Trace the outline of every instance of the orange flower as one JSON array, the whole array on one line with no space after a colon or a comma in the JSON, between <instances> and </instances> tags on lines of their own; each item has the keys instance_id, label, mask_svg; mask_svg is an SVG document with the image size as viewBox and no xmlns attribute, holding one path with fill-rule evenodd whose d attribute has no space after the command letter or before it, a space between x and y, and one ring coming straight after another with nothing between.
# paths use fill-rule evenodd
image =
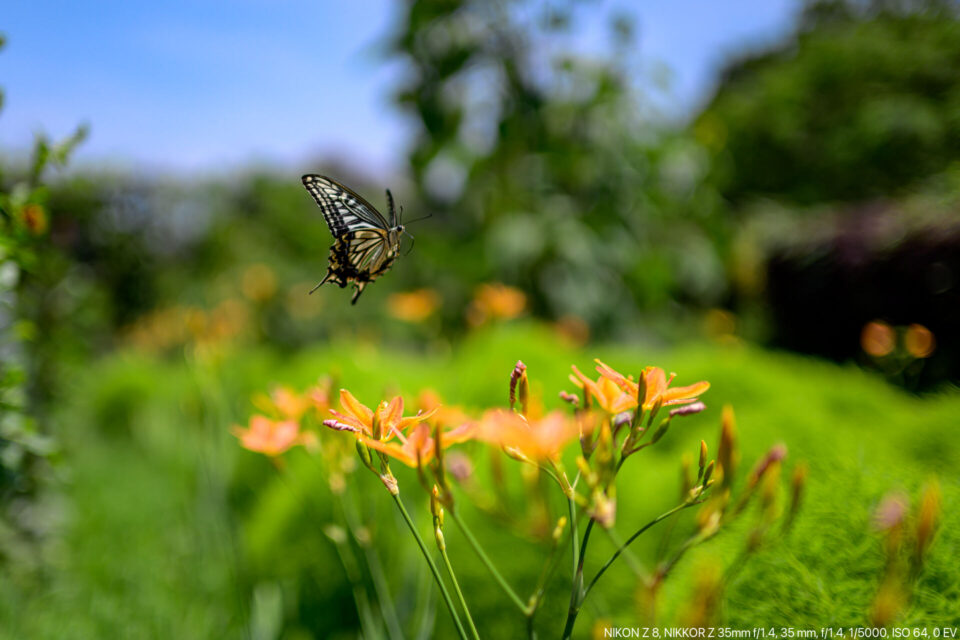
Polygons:
<instances>
[{"instance_id":1,"label":"orange flower","mask_svg":"<svg viewBox=\"0 0 960 640\"><path fill-rule=\"evenodd\" d=\"M422 423L438 412L439 405L411 417L403 417L403 399L398 396L387 402L382 402L375 411L361 404L349 391L342 389L341 402L344 412L330 411L338 420L324 420L325 425L333 429L355 432L359 440L371 448L392 457L412 467L416 467L428 463L436 453L436 445L431 427ZM473 423L466 423L448 431L442 432L441 439L442 448L471 439L476 428ZM409 434L404 433L413 426Z\"/></svg>"},{"instance_id":2,"label":"orange flower","mask_svg":"<svg viewBox=\"0 0 960 640\"><path fill-rule=\"evenodd\" d=\"M298 394L288 387L278 386L271 390L269 397L261 393L253 397L253 404L260 410L267 414L279 416L287 420L298 422L311 405L311 399L305 396Z\"/></svg>"},{"instance_id":3,"label":"orange flower","mask_svg":"<svg viewBox=\"0 0 960 640\"><path fill-rule=\"evenodd\" d=\"M420 392L417 403L421 412L427 413L428 412L433 413L430 422L447 428L463 426L473 421L469 415L460 407L448 405L443 405L440 396L434 391L430 389L425 389Z\"/></svg>"},{"instance_id":4,"label":"orange flower","mask_svg":"<svg viewBox=\"0 0 960 640\"><path fill-rule=\"evenodd\" d=\"M645 411L650 409L661 399L664 406L695 402L701 394L709 390L710 382L702 381L683 387L668 388L676 374L671 374L669 380L665 375L664 370L658 367L649 366L644 368L643 373L646 389L642 407ZM637 398L639 390L639 384L630 378L624 376L598 360L594 360L598 363L597 370L603 378L611 380L622 390L633 398Z\"/></svg>"},{"instance_id":5,"label":"orange flower","mask_svg":"<svg viewBox=\"0 0 960 640\"><path fill-rule=\"evenodd\" d=\"M307 390L305 396L309 401L319 416L326 417L329 413L332 402L331 403L332 382L330 378L320 378L317 384Z\"/></svg>"},{"instance_id":6,"label":"orange flower","mask_svg":"<svg viewBox=\"0 0 960 640\"><path fill-rule=\"evenodd\" d=\"M407 292L399 292L390 295L387 300L387 307L389 314L400 320L413 323L422 322L431 316L440 306L440 298L435 290L424 288Z\"/></svg>"},{"instance_id":7,"label":"orange flower","mask_svg":"<svg viewBox=\"0 0 960 640\"><path fill-rule=\"evenodd\" d=\"M474 298L468 310L468 320L472 326L479 326L491 319L509 319L519 316L524 310L526 306L526 295L519 289L499 283L486 283L477 287Z\"/></svg>"},{"instance_id":8,"label":"orange flower","mask_svg":"<svg viewBox=\"0 0 960 640\"><path fill-rule=\"evenodd\" d=\"M399 442L383 442L359 436L361 440L371 448L390 456L411 467L416 468L429 463L436 454L436 443L432 435L433 431L428 424L420 423L415 426L407 437L399 431L396 435ZM444 450L452 445L472 439L476 426L468 423L454 429L441 433L441 445Z\"/></svg>"},{"instance_id":9,"label":"orange flower","mask_svg":"<svg viewBox=\"0 0 960 640\"><path fill-rule=\"evenodd\" d=\"M255 415L250 418L249 428L245 429L239 426L233 426L232 433L240 439L242 446L250 451L257 452L273 457L278 456L294 446L307 444L310 440L309 434L301 434L299 424L292 420L273 420L261 415Z\"/></svg>"},{"instance_id":10,"label":"orange flower","mask_svg":"<svg viewBox=\"0 0 960 640\"><path fill-rule=\"evenodd\" d=\"M34 235L41 235L46 231L49 225L46 213L43 207L37 204L27 204L22 211L22 215L24 224L29 231Z\"/></svg>"},{"instance_id":11,"label":"orange flower","mask_svg":"<svg viewBox=\"0 0 960 640\"><path fill-rule=\"evenodd\" d=\"M593 400L608 413L615 415L635 408L638 404L636 391L631 394L623 390L614 380L602 375L595 381L586 377L576 366L571 366L574 374L569 377L572 383L581 389L585 389Z\"/></svg>"},{"instance_id":12,"label":"orange flower","mask_svg":"<svg viewBox=\"0 0 960 640\"><path fill-rule=\"evenodd\" d=\"M529 459L539 460L556 459L568 443L579 435L579 428L562 412L556 410L537 420L529 420L520 414L502 409L495 409L486 412L480 422L478 434L479 438L505 448L510 452Z\"/></svg>"},{"instance_id":13,"label":"orange flower","mask_svg":"<svg viewBox=\"0 0 960 640\"><path fill-rule=\"evenodd\" d=\"M361 403L347 389L341 389L340 394L341 406L345 414L331 409L330 413L337 417L336 421L328 420L323 423L333 429L352 431L368 438L386 441L430 417L437 409L410 417L402 417L404 405L402 397L398 396L389 401L382 401L375 412Z\"/></svg>"}]
</instances>

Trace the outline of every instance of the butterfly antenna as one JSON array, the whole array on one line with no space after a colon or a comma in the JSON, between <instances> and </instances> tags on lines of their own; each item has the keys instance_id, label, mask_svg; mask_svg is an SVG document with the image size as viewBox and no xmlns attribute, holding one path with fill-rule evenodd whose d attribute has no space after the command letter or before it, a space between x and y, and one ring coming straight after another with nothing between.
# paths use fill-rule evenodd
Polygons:
<instances>
[{"instance_id":1,"label":"butterfly antenna","mask_svg":"<svg viewBox=\"0 0 960 640\"><path fill-rule=\"evenodd\" d=\"M421 217L411 220L406 224L412 224L410 223L421 221L432 217L433 213L431 211L431 213Z\"/></svg>"}]
</instances>

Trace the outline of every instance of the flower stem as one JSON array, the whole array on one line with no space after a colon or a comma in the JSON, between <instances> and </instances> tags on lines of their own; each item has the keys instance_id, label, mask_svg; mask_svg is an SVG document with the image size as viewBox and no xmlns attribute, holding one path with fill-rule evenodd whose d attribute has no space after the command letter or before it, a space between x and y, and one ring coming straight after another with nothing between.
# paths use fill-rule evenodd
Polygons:
<instances>
[{"instance_id":1,"label":"flower stem","mask_svg":"<svg viewBox=\"0 0 960 640\"><path fill-rule=\"evenodd\" d=\"M568 500L568 507L571 530L571 535L572 573L573 577L576 573L577 567L579 563L578 545L579 537L577 526L576 509L576 505L574 500L571 496Z\"/></svg>"},{"instance_id":2,"label":"flower stem","mask_svg":"<svg viewBox=\"0 0 960 640\"><path fill-rule=\"evenodd\" d=\"M454 570L447 554L445 547L438 544L440 553L452 582L462 608L466 617L471 634L474 640L479 640L479 636L468 607L457 580L455 574Z\"/></svg>"},{"instance_id":3,"label":"flower stem","mask_svg":"<svg viewBox=\"0 0 960 640\"><path fill-rule=\"evenodd\" d=\"M570 638L572 634L575 622L586 594L583 588L583 570L586 550L593 527L596 521L591 517L587 525L579 550L579 558L577 562L572 581L569 609L562 638L566 640Z\"/></svg>"},{"instance_id":4,"label":"flower stem","mask_svg":"<svg viewBox=\"0 0 960 640\"><path fill-rule=\"evenodd\" d=\"M467 640L467 636L456 610L453 602L434 561L433 560L415 525L398 494L391 493L403 517L416 540L439 588L459 634L461 640Z\"/></svg>"},{"instance_id":5,"label":"flower stem","mask_svg":"<svg viewBox=\"0 0 960 640\"><path fill-rule=\"evenodd\" d=\"M482 562L504 591L522 612L527 616L528 608L517 594L510 586L493 564L458 513L455 509L449 509L448 512L461 530L468 542L477 554Z\"/></svg>"},{"instance_id":6,"label":"flower stem","mask_svg":"<svg viewBox=\"0 0 960 640\"><path fill-rule=\"evenodd\" d=\"M344 519L354 539L364 552L368 568L386 626L391 640L402 640L404 636L393 602L386 579L386 577L375 546L361 540L359 518L355 510L356 506L353 500L348 500L345 495L335 494L343 512Z\"/></svg>"},{"instance_id":7,"label":"flower stem","mask_svg":"<svg viewBox=\"0 0 960 640\"><path fill-rule=\"evenodd\" d=\"M628 538L627 541L618 548L611 557L601 568L589 584L584 592L584 599L589 592L599 579L610 566L627 548L634 540L651 527L690 505L689 503L683 503L666 512L653 519Z\"/></svg>"}]
</instances>

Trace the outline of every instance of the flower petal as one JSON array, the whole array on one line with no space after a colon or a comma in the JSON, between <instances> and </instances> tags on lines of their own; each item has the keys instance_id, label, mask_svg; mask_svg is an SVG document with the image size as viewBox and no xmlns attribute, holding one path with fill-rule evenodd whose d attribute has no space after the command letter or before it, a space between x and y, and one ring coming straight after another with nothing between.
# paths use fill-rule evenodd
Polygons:
<instances>
[{"instance_id":1,"label":"flower petal","mask_svg":"<svg viewBox=\"0 0 960 640\"><path fill-rule=\"evenodd\" d=\"M688 386L671 388L664 391L662 395L665 405L675 404L692 401L710 388L710 383L706 381L701 381Z\"/></svg>"},{"instance_id":2,"label":"flower petal","mask_svg":"<svg viewBox=\"0 0 960 640\"><path fill-rule=\"evenodd\" d=\"M363 424L367 425L368 430L372 428L373 411L361 403L346 389L341 389L340 394L340 403L345 412L351 415Z\"/></svg>"}]
</instances>

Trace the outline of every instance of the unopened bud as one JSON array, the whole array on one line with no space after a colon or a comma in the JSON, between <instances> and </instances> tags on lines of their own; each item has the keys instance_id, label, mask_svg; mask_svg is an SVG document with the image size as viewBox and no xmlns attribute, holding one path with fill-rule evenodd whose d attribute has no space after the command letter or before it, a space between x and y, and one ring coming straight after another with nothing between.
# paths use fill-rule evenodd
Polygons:
<instances>
[{"instance_id":1,"label":"unopened bud","mask_svg":"<svg viewBox=\"0 0 960 640\"><path fill-rule=\"evenodd\" d=\"M379 475L379 471L374 467L370 450L360 439L357 439L356 444L356 449L361 460L366 467Z\"/></svg>"},{"instance_id":2,"label":"unopened bud","mask_svg":"<svg viewBox=\"0 0 960 640\"><path fill-rule=\"evenodd\" d=\"M647 385L646 380L646 372L642 370L639 375L637 383L637 394L638 414L642 413L646 398Z\"/></svg>"},{"instance_id":3,"label":"unopened bud","mask_svg":"<svg viewBox=\"0 0 960 640\"><path fill-rule=\"evenodd\" d=\"M559 518L559 519L552 533L552 537L555 542L560 540L562 536L567 523L567 518L563 516Z\"/></svg>"},{"instance_id":4,"label":"unopened bud","mask_svg":"<svg viewBox=\"0 0 960 640\"><path fill-rule=\"evenodd\" d=\"M708 450L706 442L701 439L700 448L699 460L698 481L702 479L707 462Z\"/></svg>"},{"instance_id":5,"label":"unopened bud","mask_svg":"<svg viewBox=\"0 0 960 640\"><path fill-rule=\"evenodd\" d=\"M671 417L667 417L662 420L653 435L650 444L653 444L659 441L667 432L669 428L671 420Z\"/></svg>"},{"instance_id":6,"label":"unopened bud","mask_svg":"<svg viewBox=\"0 0 960 640\"><path fill-rule=\"evenodd\" d=\"M724 407L722 414L721 434L717 457L717 461L723 473L723 487L729 487L733 480L736 462L736 446L735 421L732 407L728 405Z\"/></svg>"},{"instance_id":7,"label":"unopened bud","mask_svg":"<svg viewBox=\"0 0 960 640\"><path fill-rule=\"evenodd\" d=\"M565 391L560 391L559 396L561 400L568 403L574 407L578 407L579 403L579 397L573 394L569 393Z\"/></svg>"},{"instance_id":8,"label":"unopened bud","mask_svg":"<svg viewBox=\"0 0 960 640\"><path fill-rule=\"evenodd\" d=\"M519 386L520 392L521 409L525 406L526 384L526 366L522 361L518 360L510 376L509 395L509 405L511 409L514 409L518 396L517 392Z\"/></svg>"},{"instance_id":9,"label":"unopened bud","mask_svg":"<svg viewBox=\"0 0 960 640\"><path fill-rule=\"evenodd\" d=\"M705 488L709 486L714 471L715 465L715 461L711 460L705 469L701 486Z\"/></svg>"},{"instance_id":10,"label":"unopened bud","mask_svg":"<svg viewBox=\"0 0 960 640\"><path fill-rule=\"evenodd\" d=\"M924 489L921 498L917 517L916 536L916 556L918 561L922 561L932 541L939 523L941 512L941 494L939 483L934 479L929 482Z\"/></svg>"},{"instance_id":11,"label":"unopened bud","mask_svg":"<svg viewBox=\"0 0 960 640\"><path fill-rule=\"evenodd\" d=\"M340 526L332 524L329 524L323 527L323 532L330 540L339 545L345 542L347 538L345 530Z\"/></svg>"},{"instance_id":12,"label":"unopened bud","mask_svg":"<svg viewBox=\"0 0 960 640\"><path fill-rule=\"evenodd\" d=\"M669 414L670 417L691 415L699 413L706 409L706 405L702 402L695 402L670 410Z\"/></svg>"},{"instance_id":13,"label":"unopened bud","mask_svg":"<svg viewBox=\"0 0 960 640\"><path fill-rule=\"evenodd\" d=\"M663 396L658 396L654 402L651 408L650 413L647 419L647 427L650 427L652 424L654 419L663 405Z\"/></svg>"}]
</instances>

